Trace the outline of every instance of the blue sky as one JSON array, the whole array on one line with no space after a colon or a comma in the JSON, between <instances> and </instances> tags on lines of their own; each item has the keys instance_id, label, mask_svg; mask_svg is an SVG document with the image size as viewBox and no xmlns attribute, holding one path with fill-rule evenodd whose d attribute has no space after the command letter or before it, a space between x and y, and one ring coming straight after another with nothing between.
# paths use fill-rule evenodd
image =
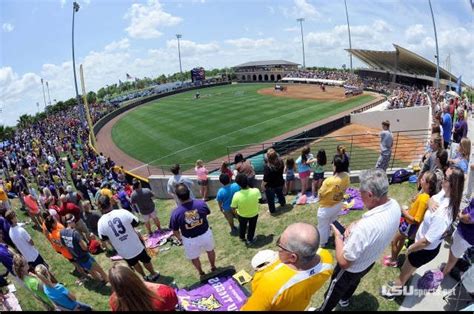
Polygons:
<instances>
[{"instance_id":1,"label":"blue sky","mask_svg":"<svg viewBox=\"0 0 474 314\"><path fill-rule=\"evenodd\" d=\"M175 34L182 33L181 46L183 69L187 71L196 66L202 66L208 69L235 65L244 62L268 59L282 59L302 63L300 35L296 18L304 17L306 66L339 66L349 64L348 55L344 50L348 45L344 0L239 0L160 0L137 1L119 0L80 0L80 10L76 14L75 29L76 69L83 63L87 89L92 90L124 80L127 72L136 77L150 77L177 72L179 67ZM44 108L41 78L48 82L52 99L64 100L74 96L71 50L72 0L0 0L0 7L0 120L0 124L14 125L20 115L37 113L36 103L40 102L40 111ZM392 50L392 43L398 44L434 61L435 48L433 31L428 1L390 0L371 1L365 0L347 0L352 34L352 47L361 49ZM474 30L473 13L470 0L432 0L437 25L441 65L451 53L451 71L456 75L463 75L463 80L471 86L474 82ZM364 66L355 59L354 66Z\"/></svg>"}]
</instances>

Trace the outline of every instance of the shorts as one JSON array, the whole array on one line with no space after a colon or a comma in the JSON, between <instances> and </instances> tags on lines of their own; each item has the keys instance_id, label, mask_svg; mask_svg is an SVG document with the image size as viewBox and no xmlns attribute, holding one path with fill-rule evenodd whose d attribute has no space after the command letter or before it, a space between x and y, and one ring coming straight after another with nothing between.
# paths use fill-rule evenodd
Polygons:
<instances>
[{"instance_id":1,"label":"shorts","mask_svg":"<svg viewBox=\"0 0 474 314\"><path fill-rule=\"evenodd\" d=\"M321 173L315 172L313 172L313 180L320 180L324 179L324 172L319 172Z\"/></svg>"},{"instance_id":2,"label":"shorts","mask_svg":"<svg viewBox=\"0 0 474 314\"><path fill-rule=\"evenodd\" d=\"M142 214L143 220L146 223L150 221L152 219L153 219L157 218L156 214L156 210L155 210L149 214Z\"/></svg>"},{"instance_id":3,"label":"shorts","mask_svg":"<svg viewBox=\"0 0 474 314\"><path fill-rule=\"evenodd\" d=\"M78 264L83 268L88 271L90 271L94 263L96 262L94 258L89 254L87 254L87 259L84 261L77 261Z\"/></svg>"},{"instance_id":4,"label":"shorts","mask_svg":"<svg viewBox=\"0 0 474 314\"><path fill-rule=\"evenodd\" d=\"M203 186L207 186L209 181L210 180L206 179L204 180L198 180L198 185Z\"/></svg>"},{"instance_id":5,"label":"shorts","mask_svg":"<svg viewBox=\"0 0 474 314\"><path fill-rule=\"evenodd\" d=\"M432 250L422 250L411 253L408 256L408 260L411 265L416 268L418 268L428 263L434 259L438 254L440 250L441 244L438 247Z\"/></svg>"},{"instance_id":6,"label":"shorts","mask_svg":"<svg viewBox=\"0 0 474 314\"><path fill-rule=\"evenodd\" d=\"M132 267L136 265L139 261L143 263L143 264L147 264L151 262L151 258L147 253L145 247L140 254L130 259L125 259L125 260L130 267Z\"/></svg>"},{"instance_id":7,"label":"shorts","mask_svg":"<svg viewBox=\"0 0 474 314\"><path fill-rule=\"evenodd\" d=\"M289 182L294 181L295 179L295 175L293 174L289 175L286 175L286 181Z\"/></svg>"},{"instance_id":8,"label":"shorts","mask_svg":"<svg viewBox=\"0 0 474 314\"><path fill-rule=\"evenodd\" d=\"M462 236L457 228L453 235L452 244L450 249L454 257L459 258L461 258L466 250L472 246L462 237Z\"/></svg>"},{"instance_id":9,"label":"shorts","mask_svg":"<svg viewBox=\"0 0 474 314\"><path fill-rule=\"evenodd\" d=\"M38 254L38 257L32 262L28 262L29 267L30 265L30 270L34 270L34 268L38 265L42 264L46 266L49 270L49 266L44 260L40 254Z\"/></svg>"},{"instance_id":10,"label":"shorts","mask_svg":"<svg viewBox=\"0 0 474 314\"><path fill-rule=\"evenodd\" d=\"M310 177L311 171L309 170L304 172L299 173L300 180L301 179L306 179Z\"/></svg>"},{"instance_id":11,"label":"shorts","mask_svg":"<svg viewBox=\"0 0 474 314\"><path fill-rule=\"evenodd\" d=\"M407 238L412 238L415 236L419 226L418 224L409 224L404 218L400 223L399 228L399 232L404 236Z\"/></svg>"},{"instance_id":12,"label":"shorts","mask_svg":"<svg viewBox=\"0 0 474 314\"><path fill-rule=\"evenodd\" d=\"M205 233L194 238L190 238L182 237L182 242L184 247L186 258L190 260L197 259L204 251L208 252L213 251L215 246L214 241L213 235L211 229L208 229Z\"/></svg>"}]
</instances>

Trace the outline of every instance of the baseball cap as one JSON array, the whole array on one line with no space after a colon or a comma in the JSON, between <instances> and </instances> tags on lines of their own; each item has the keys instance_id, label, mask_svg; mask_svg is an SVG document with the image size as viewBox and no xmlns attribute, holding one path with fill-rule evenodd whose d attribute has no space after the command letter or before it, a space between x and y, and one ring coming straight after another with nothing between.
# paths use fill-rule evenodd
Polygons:
<instances>
[{"instance_id":1,"label":"baseball cap","mask_svg":"<svg viewBox=\"0 0 474 314\"><path fill-rule=\"evenodd\" d=\"M73 191L72 187L73 186L69 185L66 187L66 191L69 193Z\"/></svg>"}]
</instances>

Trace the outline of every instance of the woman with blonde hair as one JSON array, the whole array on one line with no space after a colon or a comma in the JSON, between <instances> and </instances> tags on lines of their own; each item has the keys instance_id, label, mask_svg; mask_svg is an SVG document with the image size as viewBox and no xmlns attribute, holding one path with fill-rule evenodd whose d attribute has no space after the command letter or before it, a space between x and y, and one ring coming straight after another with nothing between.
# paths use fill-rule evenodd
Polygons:
<instances>
[{"instance_id":1,"label":"woman with blonde hair","mask_svg":"<svg viewBox=\"0 0 474 314\"><path fill-rule=\"evenodd\" d=\"M208 175L208 171L205 166L203 160L198 159L200 160L197 160L195 166L195 171L197 176L198 182L199 187L200 185L200 195L202 196L202 200L207 201L208 201L208 182L209 184Z\"/></svg>"},{"instance_id":2,"label":"woman with blonde hair","mask_svg":"<svg viewBox=\"0 0 474 314\"><path fill-rule=\"evenodd\" d=\"M469 138L462 138L459 145L454 159L451 159L448 161L461 169L466 176L468 172L470 154L471 152L471 142Z\"/></svg>"},{"instance_id":3,"label":"woman with blonde hair","mask_svg":"<svg viewBox=\"0 0 474 314\"><path fill-rule=\"evenodd\" d=\"M109 278L113 293L110 297L109 304L112 311L174 311L178 301L177 296L173 288L165 285L145 282L132 270L127 266L115 263L109 271Z\"/></svg>"},{"instance_id":4,"label":"woman with blonde hair","mask_svg":"<svg viewBox=\"0 0 474 314\"><path fill-rule=\"evenodd\" d=\"M53 284L51 280L51 275L47 268L44 265L40 264L35 267L36 276L43 284L43 291L54 304L60 309L64 309L74 311L92 311L92 307L90 305L82 303L76 300L76 296L72 293L60 283Z\"/></svg>"}]
</instances>

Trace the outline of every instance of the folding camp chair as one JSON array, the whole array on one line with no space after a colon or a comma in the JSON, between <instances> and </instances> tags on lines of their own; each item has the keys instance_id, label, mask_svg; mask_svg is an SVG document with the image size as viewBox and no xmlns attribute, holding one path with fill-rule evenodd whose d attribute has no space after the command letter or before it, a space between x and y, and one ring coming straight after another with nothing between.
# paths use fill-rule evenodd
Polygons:
<instances>
[{"instance_id":1,"label":"folding camp chair","mask_svg":"<svg viewBox=\"0 0 474 314\"><path fill-rule=\"evenodd\" d=\"M456 302L454 310L457 310L460 302L472 302L474 294L474 267L472 264L469 269L461 275L461 280L457 282L455 286L443 297L443 300L447 302L454 301ZM461 285L463 286L469 295L466 297L462 295L462 289Z\"/></svg>"}]
</instances>

